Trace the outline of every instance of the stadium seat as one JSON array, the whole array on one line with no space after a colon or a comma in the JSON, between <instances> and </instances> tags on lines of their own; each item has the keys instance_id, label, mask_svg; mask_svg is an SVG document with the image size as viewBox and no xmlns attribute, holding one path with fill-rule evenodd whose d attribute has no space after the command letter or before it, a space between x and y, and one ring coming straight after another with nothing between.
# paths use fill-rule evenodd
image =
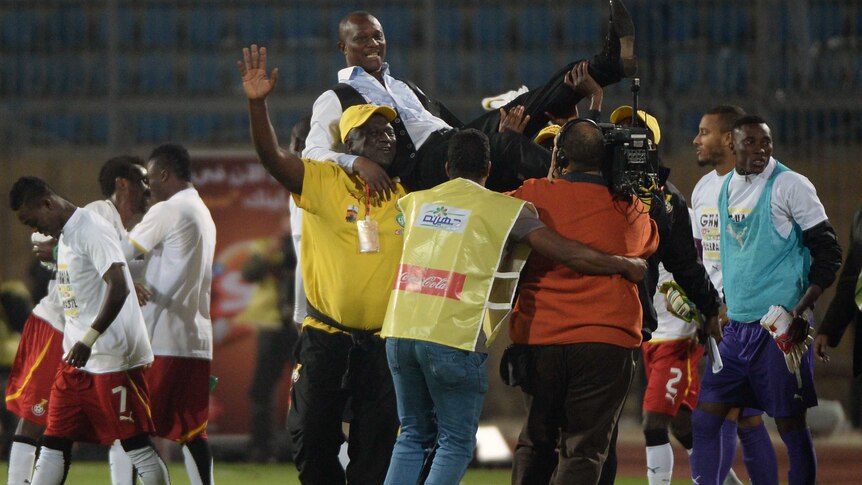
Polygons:
<instances>
[{"instance_id":1,"label":"stadium seat","mask_svg":"<svg viewBox=\"0 0 862 485\"><path fill-rule=\"evenodd\" d=\"M117 46L126 47L132 46L135 42L135 31L138 20L135 12L127 7L118 7L116 13ZM102 46L107 46L109 42L109 25L110 19L109 12L103 10L100 15L99 26L99 38Z\"/></svg>"},{"instance_id":2,"label":"stadium seat","mask_svg":"<svg viewBox=\"0 0 862 485\"><path fill-rule=\"evenodd\" d=\"M689 91L697 85L699 78L698 60L696 55L691 52L680 51L674 54L671 59L672 79L672 85L674 89L685 92Z\"/></svg>"},{"instance_id":3,"label":"stadium seat","mask_svg":"<svg viewBox=\"0 0 862 485\"><path fill-rule=\"evenodd\" d=\"M451 48L457 48L463 46L463 34L464 26L462 18L462 9L457 7L447 5L439 7L435 10L436 20L436 25L435 32L436 36L435 41L439 46Z\"/></svg>"},{"instance_id":4,"label":"stadium seat","mask_svg":"<svg viewBox=\"0 0 862 485\"><path fill-rule=\"evenodd\" d=\"M483 5L478 7L473 17L473 21L472 25L474 42L477 46L498 49L508 47L509 42L508 29L508 17L504 8L500 6Z\"/></svg>"},{"instance_id":5,"label":"stadium seat","mask_svg":"<svg viewBox=\"0 0 862 485\"><path fill-rule=\"evenodd\" d=\"M219 45L226 32L226 21L223 13L221 9L215 7L205 6L201 6L190 9L186 14L186 31L191 49L215 47Z\"/></svg>"},{"instance_id":6,"label":"stadium seat","mask_svg":"<svg viewBox=\"0 0 862 485\"><path fill-rule=\"evenodd\" d=\"M138 78L139 82L138 86L140 94L167 94L176 92L176 81L173 64L174 58L158 53L156 54L148 54L142 55L138 62Z\"/></svg>"},{"instance_id":7,"label":"stadium seat","mask_svg":"<svg viewBox=\"0 0 862 485\"><path fill-rule=\"evenodd\" d=\"M413 26L412 9L402 4L397 4L384 7L375 11L374 14L382 24L387 41L404 49L409 49L413 47L413 39L417 37L416 32L417 26Z\"/></svg>"},{"instance_id":8,"label":"stadium seat","mask_svg":"<svg viewBox=\"0 0 862 485\"><path fill-rule=\"evenodd\" d=\"M563 13L563 21L561 29L562 37L564 44L569 47L576 46L596 46L600 45L604 26L599 8L595 5L591 4L581 4L565 7Z\"/></svg>"},{"instance_id":9,"label":"stadium seat","mask_svg":"<svg viewBox=\"0 0 862 485\"><path fill-rule=\"evenodd\" d=\"M722 44L726 44L730 43L737 45L743 41L748 31L748 17L744 6L722 4L708 7L706 17L708 24L708 37L711 42Z\"/></svg>"},{"instance_id":10,"label":"stadium seat","mask_svg":"<svg viewBox=\"0 0 862 485\"><path fill-rule=\"evenodd\" d=\"M144 114L140 114L135 117L135 127L136 141L140 143L156 143L163 142L172 138L172 122L170 115L162 113L148 113Z\"/></svg>"},{"instance_id":11,"label":"stadium seat","mask_svg":"<svg viewBox=\"0 0 862 485\"><path fill-rule=\"evenodd\" d=\"M443 52L439 51L436 53L437 57L437 61L432 70L434 77L435 75L436 88L438 92L460 92L464 90L464 86L462 82L463 69L464 63L460 60L461 56L457 50L453 50L446 53L445 57L441 59L440 57Z\"/></svg>"},{"instance_id":12,"label":"stadium seat","mask_svg":"<svg viewBox=\"0 0 862 485\"><path fill-rule=\"evenodd\" d=\"M300 5L296 6L289 6L283 10L280 16L282 20L281 31L281 37L291 43L306 44L326 38L323 30L323 26L320 9L305 5Z\"/></svg>"},{"instance_id":13,"label":"stadium seat","mask_svg":"<svg viewBox=\"0 0 862 485\"><path fill-rule=\"evenodd\" d=\"M731 94L744 92L748 79L748 61L746 53L740 50L725 47L720 49L708 65L708 74L711 91L722 94Z\"/></svg>"},{"instance_id":14,"label":"stadium seat","mask_svg":"<svg viewBox=\"0 0 862 485\"><path fill-rule=\"evenodd\" d=\"M141 26L141 41L144 46L151 47L172 47L178 45L178 14L175 7L165 6L152 6L143 12Z\"/></svg>"},{"instance_id":15,"label":"stadium seat","mask_svg":"<svg viewBox=\"0 0 862 485\"><path fill-rule=\"evenodd\" d=\"M190 141L199 142L212 142L216 134L219 122L217 114L211 113L193 113L185 116L184 121L186 135Z\"/></svg>"},{"instance_id":16,"label":"stadium seat","mask_svg":"<svg viewBox=\"0 0 862 485\"><path fill-rule=\"evenodd\" d=\"M45 115L44 121L43 130L51 144L65 144L69 143L74 144L83 142L82 131L82 117L80 114L58 113L49 113Z\"/></svg>"},{"instance_id":17,"label":"stadium seat","mask_svg":"<svg viewBox=\"0 0 862 485\"><path fill-rule=\"evenodd\" d=\"M846 16L843 6L833 2L813 4L808 7L808 17L811 39L813 41L819 41L823 42L842 35Z\"/></svg>"},{"instance_id":18,"label":"stadium seat","mask_svg":"<svg viewBox=\"0 0 862 485\"><path fill-rule=\"evenodd\" d=\"M556 16L548 5L536 5L526 4L517 14L517 22L515 23L518 34L519 46L525 48L542 48L549 50L555 44L554 37L556 30L555 25Z\"/></svg>"},{"instance_id":19,"label":"stadium seat","mask_svg":"<svg viewBox=\"0 0 862 485\"><path fill-rule=\"evenodd\" d=\"M70 47L78 47L84 45L87 40L87 17L83 7L72 5L63 5L49 13L46 23L47 23L48 39L54 49L64 50Z\"/></svg>"},{"instance_id":20,"label":"stadium seat","mask_svg":"<svg viewBox=\"0 0 862 485\"><path fill-rule=\"evenodd\" d=\"M508 81L505 78L504 52L500 49L488 49L480 51L474 52L472 61L473 89L478 92L486 96L498 94L506 86Z\"/></svg>"},{"instance_id":21,"label":"stadium seat","mask_svg":"<svg viewBox=\"0 0 862 485\"><path fill-rule=\"evenodd\" d=\"M223 63L221 58L216 54L197 53L190 56L186 66L186 88L189 93L196 94L213 94L220 93L223 87L223 82L222 69Z\"/></svg>"},{"instance_id":22,"label":"stadium seat","mask_svg":"<svg viewBox=\"0 0 862 485\"><path fill-rule=\"evenodd\" d=\"M108 115L105 113L91 113L88 118L89 124L89 135L88 140L94 144L102 144L108 142L109 132L109 124Z\"/></svg>"},{"instance_id":23,"label":"stadium seat","mask_svg":"<svg viewBox=\"0 0 862 485\"><path fill-rule=\"evenodd\" d=\"M518 52L517 67L518 79L517 81L529 87L533 88L547 81L550 75L561 67L555 61L552 50L545 48L535 48L522 50Z\"/></svg>"},{"instance_id":24,"label":"stadium seat","mask_svg":"<svg viewBox=\"0 0 862 485\"><path fill-rule=\"evenodd\" d=\"M37 46L38 42L38 34L40 30L40 17L35 10L25 9L18 10L9 10L4 13L2 21L2 37L4 45L4 49L8 50L15 49L27 49Z\"/></svg>"},{"instance_id":25,"label":"stadium seat","mask_svg":"<svg viewBox=\"0 0 862 485\"><path fill-rule=\"evenodd\" d=\"M668 22L668 36L670 41L679 42L687 42L696 40L698 36L700 17L700 11L698 6L693 4L674 3L670 9L670 14Z\"/></svg>"},{"instance_id":26,"label":"stadium seat","mask_svg":"<svg viewBox=\"0 0 862 485\"><path fill-rule=\"evenodd\" d=\"M238 40L239 44L243 46L247 46L253 43L261 45L268 45L273 38L274 16L274 10L268 6L262 5L254 5L240 8L236 15Z\"/></svg>"}]
</instances>

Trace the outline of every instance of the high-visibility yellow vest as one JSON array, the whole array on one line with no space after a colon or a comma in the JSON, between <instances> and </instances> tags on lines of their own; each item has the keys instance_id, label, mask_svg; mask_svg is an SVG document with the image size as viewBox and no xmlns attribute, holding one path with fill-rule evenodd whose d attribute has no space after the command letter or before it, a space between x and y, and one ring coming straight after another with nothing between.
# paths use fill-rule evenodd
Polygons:
<instances>
[{"instance_id":1,"label":"high-visibility yellow vest","mask_svg":"<svg viewBox=\"0 0 862 485\"><path fill-rule=\"evenodd\" d=\"M515 244L506 251L507 240L514 224L523 207L535 210L530 203L487 190L474 182L459 177L429 190L411 193L399 200L404 216L404 248L397 277L389 300L381 336L406 338L433 342L469 351L483 351L510 316L514 294L519 276L530 250L525 244Z\"/></svg>"}]
</instances>

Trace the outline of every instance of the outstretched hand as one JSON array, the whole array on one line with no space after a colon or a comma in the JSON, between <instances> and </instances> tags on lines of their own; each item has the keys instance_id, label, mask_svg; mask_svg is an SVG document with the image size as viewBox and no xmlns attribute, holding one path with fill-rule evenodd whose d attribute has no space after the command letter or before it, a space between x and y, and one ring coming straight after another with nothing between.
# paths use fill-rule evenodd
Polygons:
<instances>
[{"instance_id":1,"label":"outstretched hand","mask_svg":"<svg viewBox=\"0 0 862 485\"><path fill-rule=\"evenodd\" d=\"M564 82L578 94L584 97L589 97L602 94L603 90L601 87L589 73L589 61L582 61L575 65L573 69L565 75Z\"/></svg>"},{"instance_id":2,"label":"outstretched hand","mask_svg":"<svg viewBox=\"0 0 862 485\"><path fill-rule=\"evenodd\" d=\"M508 112L502 107L499 109L500 119L498 130L501 134L507 131L522 134L530 119L530 115L524 115L525 109L523 105L519 105L511 108Z\"/></svg>"},{"instance_id":3,"label":"outstretched hand","mask_svg":"<svg viewBox=\"0 0 862 485\"><path fill-rule=\"evenodd\" d=\"M249 100L258 100L265 99L268 94L273 90L277 82L278 76L278 69L273 69L268 78L266 71L267 52L265 47L258 48L257 44L252 44L250 48L243 48L243 61L237 61L237 65L241 74L244 92Z\"/></svg>"}]
</instances>

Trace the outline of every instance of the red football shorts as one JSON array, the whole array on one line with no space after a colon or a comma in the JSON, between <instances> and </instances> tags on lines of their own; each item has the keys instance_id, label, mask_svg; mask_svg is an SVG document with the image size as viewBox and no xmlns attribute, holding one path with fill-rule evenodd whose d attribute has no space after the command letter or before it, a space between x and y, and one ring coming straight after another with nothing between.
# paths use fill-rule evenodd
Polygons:
<instances>
[{"instance_id":1,"label":"red football shorts","mask_svg":"<svg viewBox=\"0 0 862 485\"><path fill-rule=\"evenodd\" d=\"M58 373L52 390L45 435L69 438L73 440L109 444L118 439L123 440L142 434L154 434L155 429L151 417L144 367L140 367L124 371L101 374L93 374L76 369L64 363Z\"/></svg>"},{"instance_id":2,"label":"red football shorts","mask_svg":"<svg viewBox=\"0 0 862 485\"><path fill-rule=\"evenodd\" d=\"M642 346L645 370L648 382L643 403L643 410L672 416L674 416L682 405L693 410L697 403L700 386L700 379L698 371L698 364L704 353L704 347L691 339L684 339L661 342L645 342Z\"/></svg>"},{"instance_id":3,"label":"red football shorts","mask_svg":"<svg viewBox=\"0 0 862 485\"><path fill-rule=\"evenodd\" d=\"M206 429L208 422L210 361L205 359L164 356L156 356L152 367L148 370L147 380L152 398L153 418L158 436L184 443L196 438L207 438Z\"/></svg>"},{"instance_id":4,"label":"red football shorts","mask_svg":"<svg viewBox=\"0 0 862 485\"><path fill-rule=\"evenodd\" d=\"M6 406L8 410L23 419L43 426L47 424L48 406L51 390L63 353L63 334L55 329L49 323L31 313L25 324L6 389Z\"/></svg>"}]
</instances>

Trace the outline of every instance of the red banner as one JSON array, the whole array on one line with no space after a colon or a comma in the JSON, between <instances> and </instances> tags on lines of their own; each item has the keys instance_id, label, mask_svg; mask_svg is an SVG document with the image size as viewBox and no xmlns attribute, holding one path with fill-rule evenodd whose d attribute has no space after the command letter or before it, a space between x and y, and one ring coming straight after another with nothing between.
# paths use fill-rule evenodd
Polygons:
<instances>
[{"instance_id":1,"label":"red banner","mask_svg":"<svg viewBox=\"0 0 862 485\"><path fill-rule=\"evenodd\" d=\"M253 328L235 323L234 318L247 306L254 287L242 279L241 268L257 242L279 238L288 210L288 192L270 176L253 155L231 157L193 157L193 183L210 211L216 226L217 240L213 271L211 314L213 326L214 356L212 371L220 380L211 397L209 431L213 433L242 433L248 430L250 407L248 392L254 369L256 345L256 333ZM286 412L289 372L285 372L282 378L278 409Z\"/></svg>"}]
</instances>

